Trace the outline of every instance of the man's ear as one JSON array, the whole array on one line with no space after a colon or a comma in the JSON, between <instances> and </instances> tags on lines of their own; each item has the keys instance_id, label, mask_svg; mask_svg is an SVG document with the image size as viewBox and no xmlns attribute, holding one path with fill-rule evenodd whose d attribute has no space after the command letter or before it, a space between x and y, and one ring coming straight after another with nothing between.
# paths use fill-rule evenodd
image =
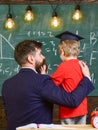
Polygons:
<instances>
[{"instance_id":1,"label":"man's ear","mask_svg":"<svg viewBox=\"0 0 98 130\"><path fill-rule=\"evenodd\" d=\"M31 65L34 61L34 57L32 55L28 55L27 59L30 64L31 62Z\"/></svg>"}]
</instances>

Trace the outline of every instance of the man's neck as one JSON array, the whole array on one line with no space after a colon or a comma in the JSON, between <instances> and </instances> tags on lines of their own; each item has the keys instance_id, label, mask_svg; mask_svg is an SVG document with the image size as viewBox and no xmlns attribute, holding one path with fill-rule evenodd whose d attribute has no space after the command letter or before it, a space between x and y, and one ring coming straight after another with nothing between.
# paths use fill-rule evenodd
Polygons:
<instances>
[{"instance_id":1,"label":"man's neck","mask_svg":"<svg viewBox=\"0 0 98 130\"><path fill-rule=\"evenodd\" d=\"M21 68L28 68L34 70L36 72L37 72L34 66L30 64L26 63L28 64L22 64Z\"/></svg>"},{"instance_id":2,"label":"man's neck","mask_svg":"<svg viewBox=\"0 0 98 130\"><path fill-rule=\"evenodd\" d=\"M26 68L31 69L37 73L37 71L35 69L31 67L25 67L27 66L23 67L20 68Z\"/></svg>"}]
</instances>

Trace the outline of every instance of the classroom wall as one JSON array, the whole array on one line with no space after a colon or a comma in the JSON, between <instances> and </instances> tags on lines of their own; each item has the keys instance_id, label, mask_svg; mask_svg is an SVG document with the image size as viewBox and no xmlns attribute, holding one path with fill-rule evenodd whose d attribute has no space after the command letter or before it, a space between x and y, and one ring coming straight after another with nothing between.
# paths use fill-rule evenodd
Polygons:
<instances>
[{"instance_id":1,"label":"classroom wall","mask_svg":"<svg viewBox=\"0 0 98 130\"><path fill-rule=\"evenodd\" d=\"M23 21L23 15L25 11L26 7L26 5L11 5L11 11L15 20L17 26L15 30L11 31L5 30L4 25L4 21L5 21L8 10L8 6L6 5L0 5L0 96L1 96L2 82L3 84L4 80L12 76L18 72L19 68L19 67L15 61L14 62L13 54L15 46L21 41L25 39L33 39L39 41L43 43L43 52L46 56L48 66L49 74L50 74L55 71L55 70L60 62L59 56L57 50L57 46L59 42L59 40L54 36L64 31L68 30L74 32L72 33L77 33L85 38L81 43L81 50L79 58L85 61L89 67L91 72L91 78L93 83L95 87L95 90L90 94L88 98L89 114L87 120L88 123L90 123L90 114L93 109L98 106L98 68L97 70L98 63L98 59L97 61L98 55L98 5L92 4L90 5L81 5L81 10L83 14L83 18L80 22L76 22L72 21L71 16L72 12L74 11L75 5L61 5L57 7L58 16L61 18L63 23L61 27L57 29L52 29L49 24L49 20L50 20L52 13L53 9L52 11L51 5L32 5L32 9L35 14L35 19L33 23L28 24ZM2 98L0 97L0 130L6 127L6 122L4 110L2 102ZM53 123L59 123L58 116L58 106L55 106L54 111ZM54 9L57 5L53 5Z\"/></svg>"}]
</instances>

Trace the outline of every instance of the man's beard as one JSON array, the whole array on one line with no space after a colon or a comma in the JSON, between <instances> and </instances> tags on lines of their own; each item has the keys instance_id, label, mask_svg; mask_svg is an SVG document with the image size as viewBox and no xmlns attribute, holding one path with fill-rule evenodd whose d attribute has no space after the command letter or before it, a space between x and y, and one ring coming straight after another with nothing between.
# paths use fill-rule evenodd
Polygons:
<instances>
[{"instance_id":1,"label":"man's beard","mask_svg":"<svg viewBox=\"0 0 98 130\"><path fill-rule=\"evenodd\" d=\"M40 70L43 65L46 65L46 60L44 58L42 62L40 62L36 61L36 70L39 74L40 72Z\"/></svg>"}]
</instances>

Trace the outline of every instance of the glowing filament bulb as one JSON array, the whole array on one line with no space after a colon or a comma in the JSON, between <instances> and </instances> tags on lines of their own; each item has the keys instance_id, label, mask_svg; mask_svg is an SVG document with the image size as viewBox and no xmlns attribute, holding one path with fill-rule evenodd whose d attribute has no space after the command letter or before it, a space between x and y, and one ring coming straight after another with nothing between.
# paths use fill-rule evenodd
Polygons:
<instances>
[{"instance_id":1,"label":"glowing filament bulb","mask_svg":"<svg viewBox=\"0 0 98 130\"><path fill-rule=\"evenodd\" d=\"M58 27L60 24L60 19L59 18L55 16L55 18L54 16L51 20L51 26L56 27Z\"/></svg>"},{"instance_id":2,"label":"glowing filament bulb","mask_svg":"<svg viewBox=\"0 0 98 130\"><path fill-rule=\"evenodd\" d=\"M28 5L27 10L24 16L24 20L27 22L30 22L34 20L34 15L31 9L31 6L29 6Z\"/></svg>"},{"instance_id":3,"label":"glowing filament bulb","mask_svg":"<svg viewBox=\"0 0 98 130\"><path fill-rule=\"evenodd\" d=\"M75 21L80 21L82 18L82 14L80 10L80 6L78 5L77 4L75 11L72 16L72 19Z\"/></svg>"},{"instance_id":4,"label":"glowing filament bulb","mask_svg":"<svg viewBox=\"0 0 98 130\"><path fill-rule=\"evenodd\" d=\"M5 23L5 28L8 29L14 29L15 27L15 23L13 19L12 18L8 18Z\"/></svg>"},{"instance_id":5,"label":"glowing filament bulb","mask_svg":"<svg viewBox=\"0 0 98 130\"><path fill-rule=\"evenodd\" d=\"M51 27L56 28L58 28L60 26L61 22L60 18L58 17L56 12L55 11L50 22Z\"/></svg>"}]
</instances>

